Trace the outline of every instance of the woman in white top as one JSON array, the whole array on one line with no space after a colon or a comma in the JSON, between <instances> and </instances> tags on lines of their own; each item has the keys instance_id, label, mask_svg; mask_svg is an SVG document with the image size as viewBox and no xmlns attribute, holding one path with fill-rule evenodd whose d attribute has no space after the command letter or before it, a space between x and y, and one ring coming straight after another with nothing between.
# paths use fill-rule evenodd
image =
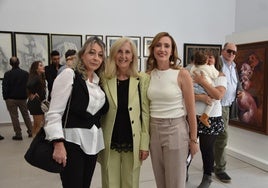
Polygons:
<instances>
[{"instance_id":1,"label":"woman in white top","mask_svg":"<svg viewBox=\"0 0 268 188\"><path fill-rule=\"evenodd\" d=\"M74 69L68 68L64 69L56 78L53 84L50 107L47 116L47 123L45 127L46 137L47 140L54 142L54 146L53 159L64 166L64 171L60 173L63 188L89 188L97 160L97 155L104 147L103 135L102 130L100 127L100 118L108 109L108 104L106 100L105 94L99 86L99 79L98 75L104 64L105 56L105 48L103 42L97 37L92 37L87 40L78 54L78 61ZM67 115L66 105L70 99L70 105L69 112ZM66 127L63 129L65 123L66 121Z\"/></svg>"},{"instance_id":2,"label":"woman in white top","mask_svg":"<svg viewBox=\"0 0 268 188\"><path fill-rule=\"evenodd\" d=\"M199 73L200 75L201 71L208 83L212 84L213 87L214 85L214 81L219 75L219 71L215 68L214 64L210 65L208 63L208 58L206 54L206 51L202 52L200 51L196 51L194 60L195 58L194 64L190 71L191 76L195 74L193 73ZM210 116L210 114L214 107L214 101L213 99L209 105L208 104L204 111L200 118L199 118L202 123L207 126L210 127L209 122L208 124L208 119ZM194 90L195 94L207 94L203 87L196 83L194 83Z\"/></svg>"},{"instance_id":3,"label":"woman in white top","mask_svg":"<svg viewBox=\"0 0 268 188\"><path fill-rule=\"evenodd\" d=\"M202 156L203 164L203 177L201 183L197 188L208 188L211 183L211 173L213 172L214 158L214 153L213 149L214 147L214 143L216 139L218 134L224 131L224 125L222 115L222 107L220 101L223 97L225 93L227 86L227 80L223 73L220 73L219 76L215 79L214 83L215 87L208 82L203 74L197 74L193 77L195 82L199 84L205 89L208 94L201 94L195 95L196 100L195 104L197 117L198 130L198 134L200 143L200 148ZM203 113L206 106L214 99L214 105L208 120L210 127L205 126L200 120L199 118ZM218 62L217 54L213 51L207 51L208 60L208 64L215 64L216 70L221 70L220 64Z\"/></svg>"},{"instance_id":4,"label":"woman in white top","mask_svg":"<svg viewBox=\"0 0 268 188\"><path fill-rule=\"evenodd\" d=\"M149 48L150 54L147 61L151 78L147 94L150 101L150 149L152 164L157 186L159 188L185 188L186 170L186 161L189 149L193 157L198 150L197 137L197 129L194 102L194 97L193 84L189 72L176 64L179 59L178 56L176 44L173 38L167 32L161 32L155 36Z\"/></svg>"}]
</instances>

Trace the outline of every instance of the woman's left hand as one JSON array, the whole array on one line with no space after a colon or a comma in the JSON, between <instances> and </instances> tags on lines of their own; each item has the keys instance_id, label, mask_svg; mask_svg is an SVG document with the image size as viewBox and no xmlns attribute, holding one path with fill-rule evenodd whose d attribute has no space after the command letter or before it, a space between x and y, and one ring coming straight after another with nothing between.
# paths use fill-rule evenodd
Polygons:
<instances>
[{"instance_id":1,"label":"woman's left hand","mask_svg":"<svg viewBox=\"0 0 268 188\"><path fill-rule=\"evenodd\" d=\"M149 151L140 150L139 154L140 160L146 160L149 155Z\"/></svg>"}]
</instances>

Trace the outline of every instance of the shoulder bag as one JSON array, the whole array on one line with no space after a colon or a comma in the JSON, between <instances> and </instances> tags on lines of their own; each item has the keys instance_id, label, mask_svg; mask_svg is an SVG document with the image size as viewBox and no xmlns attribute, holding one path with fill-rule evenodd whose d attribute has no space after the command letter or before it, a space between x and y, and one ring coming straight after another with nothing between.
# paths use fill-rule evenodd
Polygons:
<instances>
[{"instance_id":1,"label":"shoulder bag","mask_svg":"<svg viewBox=\"0 0 268 188\"><path fill-rule=\"evenodd\" d=\"M30 164L35 167L54 173L59 173L63 171L64 167L60 164L55 161L52 157L54 149L53 142L51 142L45 139L46 136L45 133L43 126L33 139L29 147L24 156L25 160ZM63 128L65 128L67 122L69 111L70 106L72 91L67 105L67 108L66 115Z\"/></svg>"}]
</instances>

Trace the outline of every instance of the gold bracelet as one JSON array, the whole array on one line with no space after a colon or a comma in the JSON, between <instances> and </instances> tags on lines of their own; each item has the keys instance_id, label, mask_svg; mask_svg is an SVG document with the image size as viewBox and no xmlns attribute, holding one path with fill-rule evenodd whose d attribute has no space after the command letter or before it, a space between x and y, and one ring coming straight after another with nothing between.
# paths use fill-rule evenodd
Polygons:
<instances>
[{"instance_id":1,"label":"gold bracelet","mask_svg":"<svg viewBox=\"0 0 268 188\"><path fill-rule=\"evenodd\" d=\"M198 143L197 139L190 139L190 141L196 144L198 144Z\"/></svg>"}]
</instances>

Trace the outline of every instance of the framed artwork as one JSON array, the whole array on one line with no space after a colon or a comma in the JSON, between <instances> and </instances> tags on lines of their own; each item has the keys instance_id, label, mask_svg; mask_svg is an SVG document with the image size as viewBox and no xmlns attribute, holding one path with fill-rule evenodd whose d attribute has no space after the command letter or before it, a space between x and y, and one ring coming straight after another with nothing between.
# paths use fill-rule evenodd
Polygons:
<instances>
[{"instance_id":1,"label":"framed artwork","mask_svg":"<svg viewBox=\"0 0 268 188\"><path fill-rule=\"evenodd\" d=\"M141 37L135 36L126 36L129 38L133 41L136 46L138 58L139 57L141 56Z\"/></svg>"},{"instance_id":2,"label":"framed artwork","mask_svg":"<svg viewBox=\"0 0 268 188\"><path fill-rule=\"evenodd\" d=\"M147 68L147 58L142 58L144 59L139 58L140 60L139 64L140 63L139 67L139 71L144 72L146 72Z\"/></svg>"},{"instance_id":3,"label":"framed artwork","mask_svg":"<svg viewBox=\"0 0 268 188\"><path fill-rule=\"evenodd\" d=\"M237 98L236 102L238 109L238 118L232 119L230 120L230 124L237 127L253 131L264 134L268 134L268 118L267 113L268 91L268 75L265 70L268 70L267 61L268 63L268 41L262 42L237 45L237 54L235 60L238 73L241 84L244 90L242 96Z\"/></svg>"},{"instance_id":4,"label":"framed artwork","mask_svg":"<svg viewBox=\"0 0 268 188\"><path fill-rule=\"evenodd\" d=\"M103 42L103 35L86 35L85 38L86 40L91 37L95 36L102 40Z\"/></svg>"},{"instance_id":5,"label":"framed artwork","mask_svg":"<svg viewBox=\"0 0 268 188\"><path fill-rule=\"evenodd\" d=\"M55 34L51 34L51 51L54 50L60 51L59 52L61 57L60 60L61 62L65 61L65 56L64 56L66 51L70 49L73 49L77 51L77 52L81 49L82 45L82 35L73 35Z\"/></svg>"},{"instance_id":6,"label":"framed artwork","mask_svg":"<svg viewBox=\"0 0 268 188\"><path fill-rule=\"evenodd\" d=\"M185 43L184 46L184 58L183 65L184 67L188 65L191 61L191 57L194 55L196 51L202 51L209 50L211 49L216 50L216 51L220 57L222 46L223 45L217 44L197 44L189 43Z\"/></svg>"},{"instance_id":7,"label":"framed artwork","mask_svg":"<svg viewBox=\"0 0 268 188\"><path fill-rule=\"evenodd\" d=\"M141 58L138 58L138 71L141 71Z\"/></svg>"},{"instance_id":8,"label":"framed artwork","mask_svg":"<svg viewBox=\"0 0 268 188\"><path fill-rule=\"evenodd\" d=\"M109 56L110 50L111 47L114 42L118 39L122 37L123 36L106 36L106 43L107 57Z\"/></svg>"},{"instance_id":9,"label":"framed artwork","mask_svg":"<svg viewBox=\"0 0 268 188\"><path fill-rule=\"evenodd\" d=\"M4 76L4 73L10 69L12 67L9 64L9 60L10 58L13 54L13 33L8 31L0 31L0 79L2 80Z\"/></svg>"},{"instance_id":10,"label":"framed artwork","mask_svg":"<svg viewBox=\"0 0 268 188\"><path fill-rule=\"evenodd\" d=\"M20 60L20 68L25 69L23 70L29 71L30 65L31 67L32 62L39 60L46 64L49 62L49 34L47 33L30 33L16 32L14 33L15 37L15 54Z\"/></svg>"},{"instance_id":11,"label":"framed artwork","mask_svg":"<svg viewBox=\"0 0 268 188\"><path fill-rule=\"evenodd\" d=\"M143 37L143 55L144 57L148 57L149 55L149 46L150 46L153 39L153 37Z\"/></svg>"}]
</instances>

